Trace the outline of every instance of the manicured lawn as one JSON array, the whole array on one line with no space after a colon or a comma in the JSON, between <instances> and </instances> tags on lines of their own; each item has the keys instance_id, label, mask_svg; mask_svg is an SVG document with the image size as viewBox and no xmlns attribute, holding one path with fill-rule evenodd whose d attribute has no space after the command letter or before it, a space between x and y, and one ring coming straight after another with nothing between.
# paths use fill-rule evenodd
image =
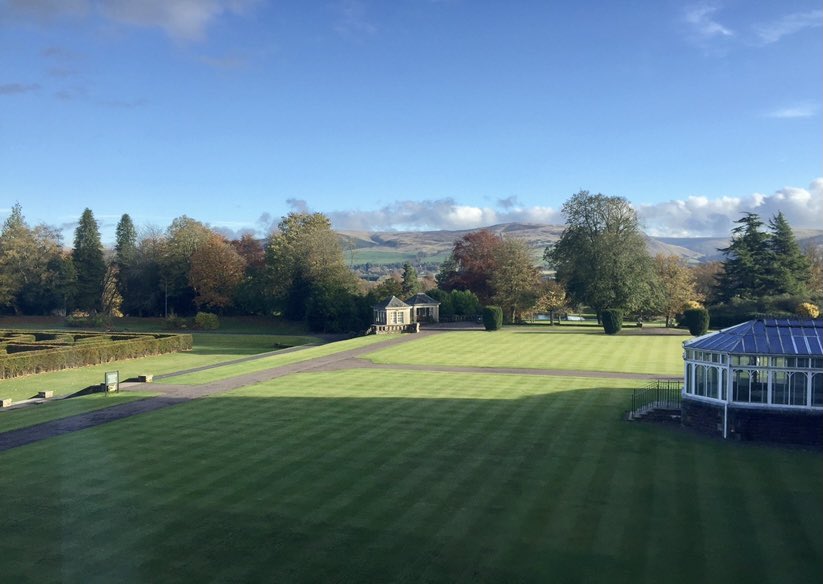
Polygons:
<instances>
[{"instance_id":1,"label":"manicured lawn","mask_svg":"<svg viewBox=\"0 0 823 584\"><path fill-rule=\"evenodd\" d=\"M629 394L622 381L528 376L357 370L297 375L0 453L1 534L0 572L7 581L223 582L819 582L823 548L823 483L819 454L707 439L672 428L620 421Z\"/></svg>"},{"instance_id":2,"label":"manicured lawn","mask_svg":"<svg viewBox=\"0 0 823 584\"><path fill-rule=\"evenodd\" d=\"M383 335L377 336L373 335L336 342L314 347L307 347L298 351L272 356L246 362L173 377L166 379L164 383L187 385L196 385L229 378L254 372L317 358L348 350L368 346L389 340L393 337Z\"/></svg>"},{"instance_id":3,"label":"manicured lawn","mask_svg":"<svg viewBox=\"0 0 823 584\"><path fill-rule=\"evenodd\" d=\"M0 412L0 432L36 425L48 421L64 418L75 415L141 399L155 395L149 392L130 392L126 393L106 394L101 393L33 405L22 408Z\"/></svg>"},{"instance_id":4,"label":"manicured lawn","mask_svg":"<svg viewBox=\"0 0 823 584\"><path fill-rule=\"evenodd\" d=\"M481 367L535 368L657 374L663 376L677 376L682 374L682 342L691 337L676 335L624 335L608 336L600 332L571 332L546 330L542 327L513 327L494 332L468 331L436 334L420 340L372 353L366 357L376 363Z\"/></svg>"},{"instance_id":5,"label":"manicured lawn","mask_svg":"<svg viewBox=\"0 0 823 584\"><path fill-rule=\"evenodd\" d=\"M191 352L176 353L61 371L40 374L14 379L0 381L0 398L10 398L14 400L26 399L36 395L39 390L53 390L56 395L68 395L92 385L102 383L105 371L119 370L121 381L144 373L163 374L228 361L249 355L275 350L277 344L303 344L317 340L311 337L301 337L268 335L195 333L194 338L194 346Z\"/></svg>"}]
</instances>

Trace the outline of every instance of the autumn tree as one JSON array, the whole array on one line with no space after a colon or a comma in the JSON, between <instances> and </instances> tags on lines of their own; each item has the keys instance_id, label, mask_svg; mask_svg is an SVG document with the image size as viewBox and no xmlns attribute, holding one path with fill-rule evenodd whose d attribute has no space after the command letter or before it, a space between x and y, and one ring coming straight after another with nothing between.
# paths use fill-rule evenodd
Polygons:
<instances>
[{"instance_id":1,"label":"autumn tree","mask_svg":"<svg viewBox=\"0 0 823 584\"><path fill-rule=\"evenodd\" d=\"M549 314L550 322L554 322L556 313L566 308L568 304L568 299L565 288L558 282L554 280L547 280L538 287L537 298L534 308L537 312Z\"/></svg>"},{"instance_id":2,"label":"autumn tree","mask_svg":"<svg viewBox=\"0 0 823 584\"><path fill-rule=\"evenodd\" d=\"M266 284L267 286L266 273L265 251L262 242L250 234L243 234L239 240L235 240L231 243L238 255L244 260L245 266L243 277L235 292L234 305L240 311L247 314L267 314L271 313L271 306L267 301Z\"/></svg>"},{"instance_id":3,"label":"autumn tree","mask_svg":"<svg viewBox=\"0 0 823 584\"><path fill-rule=\"evenodd\" d=\"M95 312L101 310L106 265L98 226L91 210L86 208L82 214L75 232L72 256L76 278L75 306L81 310Z\"/></svg>"},{"instance_id":4,"label":"autumn tree","mask_svg":"<svg viewBox=\"0 0 823 584\"><path fill-rule=\"evenodd\" d=\"M723 270L721 261L709 261L700 263L689 267L695 284L695 291L698 297L704 299L706 303L710 304L714 302L719 278Z\"/></svg>"},{"instance_id":5,"label":"autumn tree","mask_svg":"<svg viewBox=\"0 0 823 584\"><path fill-rule=\"evenodd\" d=\"M804 254L809 265L809 288L811 296L818 299L823 298L823 248L811 246L805 250Z\"/></svg>"},{"instance_id":6,"label":"autumn tree","mask_svg":"<svg viewBox=\"0 0 823 584\"><path fill-rule=\"evenodd\" d=\"M467 234L455 242L451 254L441 267L442 278L438 276L438 283L441 288L448 291L456 289L463 290L470 290L476 294L483 303L489 303L494 295L493 287L491 281L497 266L497 251L503 242L502 238L488 230L484 229Z\"/></svg>"},{"instance_id":7,"label":"autumn tree","mask_svg":"<svg viewBox=\"0 0 823 584\"><path fill-rule=\"evenodd\" d=\"M329 219L321 213L297 213L293 212L284 217L278 226L278 230L269 237L266 249L266 260L270 293L274 303L287 319L305 320L307 304L313 295L328 297L338 297L340 292L349 292L355 289L354 276L346 265L337 235L332 231Z\"/></svg>"},{"instance_id":8,"label":"autumn tree","mask_svg":"<svg viewBox=\"0 0 823 584\"><path fill-rule=\"evenodd\" d=\"M234 294L244 275L245 261L231 244L218 234L212 233L209 238L196 247L190 259L189 283L196 294L195 301L199 309L204 308L209 308L221 311L231 304Z\"/></svg>"},{"instance_id":9,"label":"autumn tree","mask_svg":"<svg viewBox=\"0 0 823 584\"><path fill-rule=\"evenodd\" d=\"M654 269L638 224L637 214L625 198L580 191L565 202L562 209L566 219L566 225L558 241L545 249L544 258L548 265L556 270L556 279L564 285L573 302L587 304L599 314L604 308L617 308L638 313L649 302L654 290Z\"/></svg>"},{"instance_id":10,"label":"autumn tree","mask_svg":"<svg viewBox=\"0 0 823 584\"><path fill-rule=\"evenodd\" d=\"M63 253L59 231L42 224L31 228L26 222L19 203L14 205L0 232L0 306L19 314L44 314L57 309L64 310L71 299L74 283L73 265L69 257Z\"/></svg>"},{"instance_id":11,"label":"autumn tree","mask_svg":"<svg viewBox=\"0 0 823 584\"><path fill-rule=\"evenodd\" d=\"M701 300L696 290L694 272L684 263L682 259L671 255L659 254L654 257L654 263L658 284L659 311L664 315L667 327L671 326L672 320L675 315L681 312L686 303L691 300Z\"/></svg>"},{"instance_id":12,"label":"autumn tree","mask_svg":"<svg viewBox=\"0 0 823 584\"><path fill-rule=\"evenodd\" d=\"M160 264L161 285L168 309L180 314L186 314L194 311L196 293L190 282L190 274L192 257L197 249L208 242L215 233L204 224L184 215L174 219L168 228L161 247L162 257Z\"/></svg>"},{"instance_id":13,"label":"autumn tree","mask_svg":"<svg viewBox=\"0 0 823 584\"><path fill-rule=\"evenodd\" d=\"M494 263L495 267L489 282L493 293L493 301L503 309L505 319L509 322L515 322L520 317L522 312L532 308L537 298L537 290L540 282L538 270L535 268L529 248L523 241L512 239L504 239L495 249Z\"/></svg>"}]
</instances>

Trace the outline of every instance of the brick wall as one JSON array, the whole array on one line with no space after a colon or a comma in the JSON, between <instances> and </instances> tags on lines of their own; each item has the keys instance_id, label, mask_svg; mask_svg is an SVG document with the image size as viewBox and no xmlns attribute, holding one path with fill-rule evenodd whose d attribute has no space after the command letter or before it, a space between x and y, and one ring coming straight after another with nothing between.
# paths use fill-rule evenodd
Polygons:
<instances>
[{"instance_id":1,"label":"brick wall","mask_svg":"<svg viewBox=\"0 0 823 584\"><path fill-rule=\"evenodd\" d=\"M728 413L728 437L743 440L762 441L823 447L823 412L813 412L805 410L791 411L779 411L759 409L739 408L731 406ZM682 424L706 433L722 436L723 422L723 406L693 400L686 398L682 404Z\"/></svg>"}]
</instances>

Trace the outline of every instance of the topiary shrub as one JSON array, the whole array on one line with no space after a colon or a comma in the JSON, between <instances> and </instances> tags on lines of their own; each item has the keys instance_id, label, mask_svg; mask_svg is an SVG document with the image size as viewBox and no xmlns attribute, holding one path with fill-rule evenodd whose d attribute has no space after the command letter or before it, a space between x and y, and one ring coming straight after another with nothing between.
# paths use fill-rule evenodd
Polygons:
<instances>
[{"instance_id":1,"label":"topiary shrub","mask_svg":"<svg viewBox=\"0 0 823 584\"><path fill-rule=\"evenodd\" d=\"M488 331L493 331L502 328L503 318L503 310L498 306L484 306L482 315L484 327Z\"/></svg>"},{"instance_id":2,"label":"topiary shrub","mask_svg":"<svg viewBox=\"0 0 823 584\"><path fill-rule=\"evenodd\" d=\"M219 328L219 319L216 314L205 312L198 312L195 317L194 324L195 328L203 330L213 330Z\"/></svg>"},{"instance_id":3,"label":"topiary shrub","mask_svg":"<svg viewBox=\"0 0 823 584\"><path fill-rule=\"evenodd\" d=\"M622 329L623 317L623 312L619 309L604 309L601 313L601 320L605 333L609 335L617 334Z\"/></svg>"},{"instance_id":4,"label":"topiary shrub","mask_svg":"<svg viewBox=\"0 0 823 584\"><path fill-rule=\"evenodd\" d=\"M699 336L704 334L708 331L709 321L709 312L704 308L694 308L684 311L684 321L690 333L694 336Z\"/></svg>"}]
</instances>

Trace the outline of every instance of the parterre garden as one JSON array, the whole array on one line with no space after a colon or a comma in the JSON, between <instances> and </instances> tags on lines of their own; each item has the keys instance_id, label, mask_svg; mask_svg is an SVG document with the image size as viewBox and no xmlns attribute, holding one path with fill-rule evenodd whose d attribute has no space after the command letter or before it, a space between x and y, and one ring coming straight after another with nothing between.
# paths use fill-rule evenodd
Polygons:
<instances>
[{"instance_id":1,"label":"parterre garden","mask_svg":"<svg viewBox=\"0 0 823 584\"><path fill-rule=\"evenodd\" d=\"M0 453L0 532L3 538L0 573L10 581L155 582L161 581L404 582L708 582L819 582L823 557L823 473L819 453L718 441L666 426L621 421L634 380L578 377L359 368L341 371L296 374ZM465 353L486 350L473 365L529 367L521 353L533 342L541 348L528 359L532 367L563 369L556 360L584 353L605 372L646 372L652 363L672 374L681 355L675 342L676 357L646 354L654 350L624 336L602 345L582 334L519 335L512 329L497 333L443 333L373 353L371 359L390 363L465 362Z\"/></svg>"}]
</instances>

